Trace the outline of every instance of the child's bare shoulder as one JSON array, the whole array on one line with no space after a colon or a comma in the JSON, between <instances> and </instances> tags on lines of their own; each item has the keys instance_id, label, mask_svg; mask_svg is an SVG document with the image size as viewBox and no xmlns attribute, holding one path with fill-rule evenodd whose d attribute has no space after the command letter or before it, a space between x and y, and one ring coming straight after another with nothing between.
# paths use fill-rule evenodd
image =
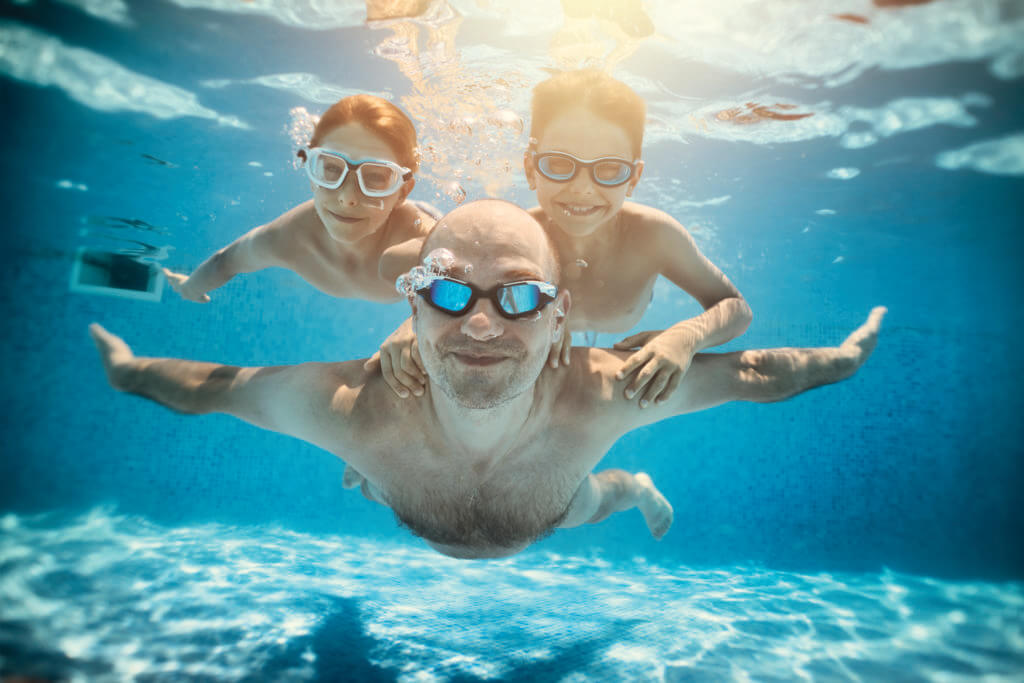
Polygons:
<instances>
[{"instance_id":1,"label":"child's bare shoulder","mask_svg":"<svg viewBox=\"0 0 1024 683\"><path fill-rule=\"evenodd\" d=\"M684 227L668 213L649 206L630 202L625 204L621 212L620 222L622 239L629 241L630 249L641 249L652 254L661 254L665 248L680 236L689 236Z\"/></svg>"},{"instance_id":2,"label":"child's bare shoulder","mask_svg":"<svg viewBox=\"0 0 1024 683\"><path fill-rule=\"evenodd\" d=\"M247 248L263 262L273 265L289 266L299 254L315 248L317 240L323 230L311 199L289 210L265 224L254 229L242 238Z\"/></svg>"},{"instance_id":3,"label":"child's bare shoulder","mask_svg":"<svg viewBox=\"0 0 1024 683\"><path fill-rule=\"evenodd\" d=\"M679 222L666 212L650 206L633 202L626 202L623 206L621 213L624 226L635 230L662 230L666 228L682 228Z\"/></svg>"},{"instance_id":4,"label":"child's bare shoulder","mask_svg":"<svg viewBox=\"0 0 1024 683\"><path fill-rule=\"evenodd\" d=\"M388 241L392 244L402 243L413 238L424 238L437 221L432 216L418 207L415 203L407 201L395 207L388 222L390 234Z\"/></svg>"}]
</instances>

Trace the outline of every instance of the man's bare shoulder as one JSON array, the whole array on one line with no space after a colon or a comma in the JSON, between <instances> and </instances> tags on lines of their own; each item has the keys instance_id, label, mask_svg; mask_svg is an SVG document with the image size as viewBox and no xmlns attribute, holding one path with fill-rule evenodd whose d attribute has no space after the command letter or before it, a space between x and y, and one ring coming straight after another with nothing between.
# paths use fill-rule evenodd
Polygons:
<instances>
[{"instance_id":1,"label":"man's bare shoulder","mask_svg":"<svg viewBox=\"0 0 1024 683\"><path fill-rule=\"evenodd\" d=\"M621 392L623 382L615 379L616 375L628 353L609 349L590 347L572 347L570 364L557 369L545 368L546 375L554 390L557 403L562 406L569 406L570 410L582 415L595 411L595 415L599 413L602 406L610 405Z\"/></svg>"},{"instance_id":2,"label":"man's bare shoulder","mask_svg":"<svg viewBox=\"0 0 1024 683\"><path fill-rule=\"evenodd\" d=\"M370 369L365 369L366 359L339 362L312 362L301 365L303 380L312 391L329 400L330 409L334 412L349 418L357 416L367 418L373 415L383 416L396 410L401 401L385 383L378 367L374 366Z\"/></svg>"},{"instance_id":3,"label":"man's bare shoulder","mask_svg":"<svg viewBox=\"0 0 1024 683\"><path fill-rule=\"evenodd\" d=\"M623 381L616 380L615 376L627 354L609 349L582 347L573 347L570 365L562 365L556 369L545 366L541 379L547 389L545 405L550 415L550 426L554 431L550 442L568 444L573 458L581 458L589 463L588 467L594 466L615 440L624 433L625 411L636 408L634 404L628 407L622 397Z\"/></svg>"}]
</instances>

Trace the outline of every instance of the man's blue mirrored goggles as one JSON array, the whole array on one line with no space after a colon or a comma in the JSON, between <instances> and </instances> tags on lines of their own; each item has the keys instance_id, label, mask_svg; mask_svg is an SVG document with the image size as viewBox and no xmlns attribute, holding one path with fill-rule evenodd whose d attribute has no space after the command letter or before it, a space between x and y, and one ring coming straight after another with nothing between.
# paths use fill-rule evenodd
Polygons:
<instances>
[{"instance_id":1,"label":"man's blue mirrored goggles","mask_svg":"<svg viewBox=\"0 0 1024 683\"><path fill-rule=\"evenodd\" d=\"M469 310L479 298L487 298L491 300L499 314L508 319L517 319L541 310L557 296L558 287L550 283L538 281L523 281L501 284L487 290L482 290L468 283L450 278L436 278L428 285L416 291L434 308L451 316L461 316Z\"/></svg>"}]
</instances>

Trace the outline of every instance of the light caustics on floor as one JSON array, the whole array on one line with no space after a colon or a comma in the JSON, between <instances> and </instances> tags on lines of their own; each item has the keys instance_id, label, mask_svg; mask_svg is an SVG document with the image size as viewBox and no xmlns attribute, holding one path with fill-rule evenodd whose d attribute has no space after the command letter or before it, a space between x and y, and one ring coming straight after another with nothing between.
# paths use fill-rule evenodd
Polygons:
<instances>
[{"instance_id":1,"label":"light caustics on floor","mask_svg":"<svg viewBox=\"0 0 1024 683\"><path fill-rule=\"evenodd\" d=\"M676 680L730 676L880 680L908 674L938 681L987 675L993 680L1012 680L1024 668L1024 585L947 581L891 573L803 575L748 567L698 571L654 565L640 558L624 563L530 551L505 561L459 562L415 546L348 537L318 537L276 529L251 529L212 525L171 529L99 509L70 520L9 514L0 519L0 671L83 680L129 680L141 675L194 675L229 681L251 673L307 681L352 667L398 680L442 680L456 675L490 679L521 677L541 666L557 680L601 680L609 677Z\"/></svg>"}]
</instances>

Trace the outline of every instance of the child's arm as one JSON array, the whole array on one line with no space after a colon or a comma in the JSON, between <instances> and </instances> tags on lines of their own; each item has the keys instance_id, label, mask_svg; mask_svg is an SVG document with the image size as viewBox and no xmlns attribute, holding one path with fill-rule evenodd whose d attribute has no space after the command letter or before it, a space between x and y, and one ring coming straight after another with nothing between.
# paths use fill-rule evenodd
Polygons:
<instances>
[{"instance_id":1,"label":"child's arm","mask_svg":"<svg viewBox=\"0 0 1024 683\"><path fill-rule=\"evenodd\" d=\"M680 322L664 331L646 332L631 336L615 345L618 349L640 349L627 359L619 373L620 379L636 372L634 379L625 388L626 397L640 396L641 408L653 401L663 402L673 393L687 370L694 355L702 350L722 344L742 334L748 327L752 318L751 310L739 292L726 276L699 251L693 239L681 224L666 213L643 206L644 215L641 224L646 238L639 242L647 249L653 263L658 263L659 273L693 296L706 309L701 315Z\"/></svg>"},{"instance_id":2,"label":"child's arm","mask_svg":"<svg viewBox=\"0 0 1024 683\"><path fill-rule=\"evenodd\" d=\"M412 326L412 317L404 322L389 336L374 355L365 362L364 369L370 373L378 367L386 384L401 398L406 398L411 394L421 397L428 380L418 349L416 336Z\"/></svg>"},{"instance_id":3,"label":"child's arm","mask_svg":"<svg viewBox=\"0 0 1024 683\"><path fill-rule=\"evenodd\" d=\"M255 228L216 252L203 262L192 274L187 276L164 268L164 272L171 285L183 298L200 303L210 302L208 292L223 285L238 274L252 272L273 266L284 265L284 241L279 238L285 233L296 232L294 228L301 219L303 206L299 206L265 225Z\"/></svg>"}]
</instances>

